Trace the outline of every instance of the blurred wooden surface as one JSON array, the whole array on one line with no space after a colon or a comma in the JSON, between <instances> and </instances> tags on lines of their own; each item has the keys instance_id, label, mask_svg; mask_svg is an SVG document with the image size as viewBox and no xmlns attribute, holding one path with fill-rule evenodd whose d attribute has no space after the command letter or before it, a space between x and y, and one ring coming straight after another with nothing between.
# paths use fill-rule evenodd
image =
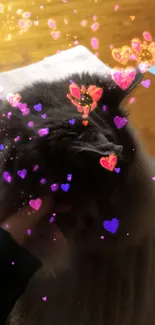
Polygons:
<instances>
[{"instance_id":1,"label":"blurred wooden surface","mask_svg":"<svg viewBox=\"0 0 155 325\"><path fill-rule=\"evenodd\" d=\"M97 51L99 58L112 67L119 66L112 57L110 46L112 43L114 47L119 47L130 44L132 38L137 37L142 38L142 34L145 30L150 32L155 42L155 0L119 0L118 4L115 0L15 0L11 1L5 0L0 0L0 71L3 71L23 66L40 60L47 56L54 54L58 51L66 49L80 44L86 46L94 53L96 52L91 45L91 38L96 37L99 41L99 47ZM140 84L131 96L135 98L135 102L128 105L131 111L131 117L134 124L140 131L144 142L149 152L155 156L155 76L147 72L146 78L151 79L151 86L147 89ZM19 21L25 12L32 13L27 24L31 24L27 31L20 33ZM50 33L54 30L48 26L48 19L54 19L56 26L56 30L60 32L60 37L55 41ZM96 22L99 22L99 28L95 31L92 30L91 25ZM21 25L26 24L21 20ZM130 17L135 15L135 18Z\"/></svg>"}]
</instances>

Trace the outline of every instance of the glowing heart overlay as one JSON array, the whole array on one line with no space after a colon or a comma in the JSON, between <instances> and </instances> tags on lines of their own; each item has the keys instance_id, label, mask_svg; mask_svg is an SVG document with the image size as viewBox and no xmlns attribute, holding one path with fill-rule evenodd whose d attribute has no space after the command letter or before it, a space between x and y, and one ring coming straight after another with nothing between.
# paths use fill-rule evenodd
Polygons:
<instances>
[{"instance_id":1,"label":"glowing heart overlay","mask_svg":"<svg viewBox=\"0 0 155 325\"><path fill-rule=\"evenodd\" d=\"M128 62L129 59L131 54L131 50L128 46L124 46L124 47L118 49L114 48L112 51L112 55L114 59L124 65Z\"/></svg>"}]
</instances>

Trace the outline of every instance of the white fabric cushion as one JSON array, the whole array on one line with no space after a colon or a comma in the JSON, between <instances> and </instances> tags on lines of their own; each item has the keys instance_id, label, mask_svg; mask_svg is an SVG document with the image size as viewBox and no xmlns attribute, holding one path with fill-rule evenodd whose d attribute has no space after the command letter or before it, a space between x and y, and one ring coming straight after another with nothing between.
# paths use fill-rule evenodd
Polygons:
<instances>
[{"instance_id":1,"label":"white fabric cushion","mask_svg":"<svg viewBox=\"0 0 155 325\"><path fill-rule=\"evenodd\" d=\"M106 65L86 48L80 45L51 56L45 58L41 61L31 65L24 67L0 73L0 96L1 94L2 86L4 89L2 96L4 100L8 93L13 93L20 92L20 88L31 83L33 81L41 80L52 81L57 80L70 74L76 72L80 73L82 72L97 73L101 75L110 74L112 69ZM141 74L138 72L134 82L131 88L141 80Z\"/></svg>"}]
</instances>

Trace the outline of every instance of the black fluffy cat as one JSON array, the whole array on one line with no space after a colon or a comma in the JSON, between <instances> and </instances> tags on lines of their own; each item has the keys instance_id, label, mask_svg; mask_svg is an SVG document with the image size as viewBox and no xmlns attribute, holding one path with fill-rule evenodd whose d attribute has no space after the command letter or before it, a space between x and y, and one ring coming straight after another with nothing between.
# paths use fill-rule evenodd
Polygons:
<instances>
[{"instance_id":1,"label":"black fluffy cat","mask_svg":"<svg viewBox=\"0 0 155 325\"><path fill-rule=\"evenodd\" d=\"M5 145L5 149L1 152L0 165L0 192L1 220L18 210L32 199L40 198L45 195L54 196L57 202L72 205L71 213L56 215L55 225L49 223L49 216L45 217L25 244L45 264L32 280L22 298L18 301L9 318L7 324L14 325L112 325L154 325L155 319L152 315L154 308L155 249L154 235L155 197L153 162L145 153L133 129L128 125L118 129L113 120L116 116L127 118L127 113L120 105L123 99L141 78L141 74L137 71L135 82L126 92L117 87L112 78L86 74L80 75L73 75L61 81L48 83L40 82L27 87L20 91L21 102L26 104L23 109L31 111L25 116L18 107L12 107L7 103L2 103L0 126L1 131L0 135L1 141ZM69 87L72 82L87 89L91 85L101 88L103 93L97 104L96 108L90 112L87 119L83 119L82 114L68 97ZM100 165L100 159L111 155L117 156L117 163L112 172ZM18 170L26 170L27 174L24 179L18 176ZM51 190L51 184L58 184L60 190L56 191ZM87 103L92 104L92 98L87 93ZM47 296L47 303L42 301L42 296ZM85 120L89 121L87 125L82 124ZM70 182L66 179L70 175ZM39 132L45 132L44 136Z\"/></svg>"}]
</instances>

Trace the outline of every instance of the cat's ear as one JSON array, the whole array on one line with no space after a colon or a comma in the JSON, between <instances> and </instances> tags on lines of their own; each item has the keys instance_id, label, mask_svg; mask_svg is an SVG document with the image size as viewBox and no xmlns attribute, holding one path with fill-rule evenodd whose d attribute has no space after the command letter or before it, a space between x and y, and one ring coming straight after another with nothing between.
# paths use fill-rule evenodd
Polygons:
<instances>
[{"instance_id":1,"label":"cat's ear","mask_svg":"<svg viewBox=\"0 0 155 325\"><path fill-rule=\"evenodd\" d=\"M111 70L111 72L107 77L105 81L104 92L103 100L104 100L105 105L119 105L128 94L140 83L143 78L143 74L141 72L139 68L129 68L127 69L121 70Z\"/></svg>"}]
</instances>

